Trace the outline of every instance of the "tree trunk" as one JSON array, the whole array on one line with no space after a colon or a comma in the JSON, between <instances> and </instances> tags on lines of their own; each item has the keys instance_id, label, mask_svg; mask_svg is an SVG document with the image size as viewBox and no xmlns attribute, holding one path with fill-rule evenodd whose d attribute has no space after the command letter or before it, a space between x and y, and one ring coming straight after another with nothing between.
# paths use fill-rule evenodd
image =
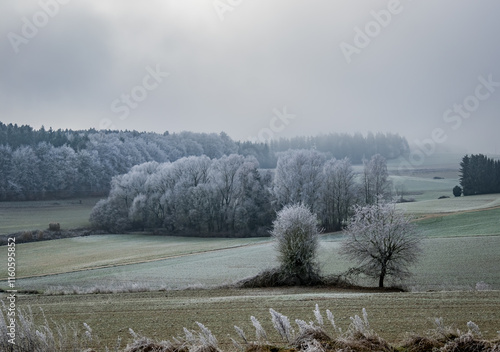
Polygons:
<instances>
[{"instance_id":1,"label":"tree trunk","mask_svg":"<svg viewBox=\"0 0 500 352\"><path fill-rule=\"evenodd\" d=\"M379 288L383 288L384 286L384 279L386 275L386 267L384 264L383 266L380 273L379 280Z\"/></svg>"},{"instance_id":2,"label":"tree trunk","mask_svg":"<svg viewBox=\"0 0 500 352\"><path fill-rule=\"evenodd\" d=\"M383 281L384 283L384 276L386 275L382 274L379 277L379 288L383 288L384 286Z\"/></svg>"}]
</instances>

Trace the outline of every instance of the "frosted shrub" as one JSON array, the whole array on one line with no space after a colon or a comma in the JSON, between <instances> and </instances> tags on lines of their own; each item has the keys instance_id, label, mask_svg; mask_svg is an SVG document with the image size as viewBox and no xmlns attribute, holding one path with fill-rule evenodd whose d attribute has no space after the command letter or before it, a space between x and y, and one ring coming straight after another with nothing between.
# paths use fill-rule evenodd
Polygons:
<instances>
[{"instance_id":1,"label":"frosted shrub","mask_svg":"<svg viewBox=\"0 0 500 352\"><path fill-rule=\"evenodd\" d=\"M481 281L476 283L475 288L476 291L484 291L491 290L491 289L490 285L483 281Z\"/></svg>"},{"instance_id":2,"label":"frosted shrub","mask_svg":"<svg viewBox=\"0 0 500 352\"><path fill-rule=\"evenodd\" d=\"M286 277L285 281L292 280L294 284L312 284L319 280L319 270L316 261L317 252L319 244L317 236L319 232L317 225L318 221L316 216L303 204L286 205L277 215L277 219L273 223L273 229L270 233L276 242L276 248L278 252L278 258L281 274Z\"/></svg>"}]
</instances>

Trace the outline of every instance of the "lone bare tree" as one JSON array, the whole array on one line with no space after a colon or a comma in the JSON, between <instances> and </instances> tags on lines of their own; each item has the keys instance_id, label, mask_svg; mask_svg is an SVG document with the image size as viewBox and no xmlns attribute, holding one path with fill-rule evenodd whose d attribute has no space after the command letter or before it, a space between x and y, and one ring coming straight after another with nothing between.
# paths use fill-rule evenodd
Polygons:
<instances>
[{"instance_id":1,"label":"lone bare tree","mask_svg":"<svg viewBox=\"0 0 500 352\"><path fill-rule=\"evenodd\" d=\"M411 221L402 211L397 210L394 203L385 203L380 200L376 204L359 207L355 207L355 214L345 231L346 237L341 246L341 254L357 262L359 270L366 275L378 279L380 287L384 287L384 279L388 276L399 278L409 277L410 273L408 267L417 261L421 250L421 238L416 230L416 226Z\"/></svg>"},{"instance_id":2,"label":"lone bare tree","mask_svg":"<svg viewBox=\"0 0 500 352\"><path fill-rule=\"evenodd\" d=\"M319 278L319 270L316 261L318 246L318 234L317 219L316 215L311 212L308 207L302 204L286 205L282 210L278 212L277 217L273 224L273 229L270 233L276 242L276 248L278 252L278 258L280 265L280 271L286 281L298 281L297 283L304 285L315 283Z\"/></svg>"}]
</instances>

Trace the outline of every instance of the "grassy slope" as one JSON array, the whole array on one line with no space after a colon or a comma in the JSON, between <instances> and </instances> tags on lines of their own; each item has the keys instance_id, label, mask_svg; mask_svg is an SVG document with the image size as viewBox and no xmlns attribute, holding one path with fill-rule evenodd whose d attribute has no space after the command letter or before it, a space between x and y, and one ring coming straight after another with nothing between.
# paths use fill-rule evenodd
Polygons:
<instances>
[{"instance_id":1,"label":"grassy slope","mask_svg":"<svg viewBox=\"0 0 500 352\"><path fill-rule=\"evenodd\" d=\"M183 288L191 286L214 286L232 282L256 274L260 271L276 265L276 255L271 242L249 246L202 253L145 263L77 272L22 280L18 280L17 285L22 288L39 289L56 286L69 287L76 286L81 288L104 287L118 287L135 283L154 288ZM413 290L472 289L477 283L484 280L492 289L500 289L500 278L498 271L500 236L480 236L443 238L436 235L429 238L424 242L424 255L420 263L413 268L414 276L403 283ZM339 240L330 240L327 235L322 242L320 253L320 260L324 274L337 274L348 269L353 264L338 256L338 252L340 244ZM18 252L22 255L23 247L19 247ZM373 285L374 281L364 283ZM44 261L38 261L41 266Z\"/></svg>"},{"instance_id":2,"label":"grassy slope","mask_svg":"<svg viewBox=\"0 0 500 352\"><path fill-rule=\"evenodd\" d=\"M255 274L264 269L276 265L275 254L271 243L258 243L267 239L202 239L153 236L142 234L130 234L86 237L18 245L17 252L19 263L17 277L69 272L79 270L83 271L17 281L22 287L35 289L57 286L89 288L95 286L119 286L138 282L146 286L176 288L200 285L211 286L234 281ZM405 284L418 290L452 288L473 288L477 282L484 281L493 288L500 289L500 277L497 273L500 256L497 250L500 246L500 208L480 211L440 215L422 219L416 223L427 238L424 258L414 270L416 275ZM338 273L348 269L351 264L338 256L340 235L323 236L320 257L324 272L330 274ZM439 201L439 210L446 210L443 204L458 204L458 208L482 207L498 201L498 196L478 196ZM162 258L168 259L116 267L112 266L122 264L153 260ZM102 266L111 267L95 270L84 270ZM0 258L4 258L5 254L2 250ZM1 263L6 263L6 259L1 259Z\"/></svg>"},{"instance_id":3,"label":"grassy slope","mask_svg":"<svg viewBox=\"0 0 500 352\"><path fill-rule=\"evenodd\" d=\"M461 197L453 197L445 199L437 199L427 200L410 203L406 203L398 204L398 207L410 213L418 215L421 214L436 214L458 212L491 208L500 206L500 194L487 194L489 195L484 195Z\"/></svg>"},{"instance_id":4,"label":"grassy slope","mask_svg":"<svg viewBox=\"0 0 500 352\"><path fill-rule=\"evenodd\" d=\"M68 200L48 201L12 202L0 202L0 234L8 234L25 230L47 229L50 222L59 222L62 229L70 229L90 226L88 219L91 211L98 199L94 198L81 198L81 205L79 199Z\"/></svg>"},{"instance_id":5,"label":"grassy slope","mask_svg":"<svg viewBox=\"0 0 500 352\"><path fill-rule=\"evenodd\" d=\"M448 215L443 215L427 217L417 221L417 225L424 236L429 237L447 237L487 235L500 235L500 208L486 210L465 212Z\"/></svg>"},{"instance_id":6,"label":"grassy slope","mask_svg":"<svg viewBox=\"0 0 500 352\"><path fill-rule=\"evenodd\" d=\"M145 263L76 272L51 276L17 280L18 287L34 289L42 289L48 287L59 286L70 287L75 286L84 288L118 286L137 283L154 288L166 287L176 289L200 285L207 286L219 285L253 275L263 269L275 264L272 244L266 244L208 252ZM22 248L17 250L21 252Z\"/></svg>"},{"instance_id":7,"label":"grassy slope","mask_svg":"<svg viewBox=\"0 0 500 352\"><path fill-rule=\"evenodd\" d=\"M17 273L18 277L42 275L69 272L94 268L157 260L157 259L189 254L212 251L267 241L267 238L231 239L189 238L157 236L145 234L128 234L124 235L109 235L81 237L22 244L17 245L17 256L20 264ZM0 274L0 279L6 278Z\"/></svg>"},{"instance_id":8,"label":"grassy slope","mask_svg":"<svg viewBox=\"0 0 500 352\"><path fill-rule=\"evenodd\" d=\"M453 197L452 188L458 184L458 178L454 178L434 179L433 177L413 176L401 176L391 175L390 179L392 183L394 193L399 193L403 190L403 195L405 199L414 198L417 202L437 199L441 196L446 196Z\"/></svg>"}]
</instances>

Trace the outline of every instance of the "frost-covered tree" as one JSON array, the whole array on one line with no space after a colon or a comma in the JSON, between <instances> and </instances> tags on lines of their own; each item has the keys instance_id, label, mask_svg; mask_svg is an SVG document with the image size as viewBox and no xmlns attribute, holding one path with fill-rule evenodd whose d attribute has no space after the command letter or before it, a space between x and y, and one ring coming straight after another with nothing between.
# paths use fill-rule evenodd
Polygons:
<instances>
[{"instance_id":1,"label":"frost-covered tree","mask_svg":"<svg viewBox=\"0 0 500 352\"><path fill-rule=\"evenodd\" d=\"M308 207L302 204L293 204L285 206L282 210L278 212L276 220L273 223L273 227L271 234L274 240L278 254L278 260L280 264L280 271L285 277L285 281L290 280L298 280L298 284L310 284L316 282L319 278L319 271L316 259L319 245L318 240L318 221L316 215L311 212Z\"/></svg>"},{"instance_id":2,"label":"frost-covered tree","mask_svg":"<svg viewBox=\"0 0 500 352\"><path fill-rule=\"evenodd\" d=\"M340 160L332 159L326 162L323 169L323 174L324 183L323 187L322 218L322 223L326 230L340 230L349 218L350 213L352 206L356 201L356 187L353 168L348 158Z\"/></svg>"},{"instance_id":3,"label":"frost-covered tree","mask_svg":"<svg viewBox=\"0 0 500 352\"><path fill-rule=\"evenodd\" d=\"M410 275L408 267L417 261L421 252L421 238L416 229L416 225L411 222L411 218L407 217L402 211L396 209L395 204L391 203L385 203L380 199L376 204L364 206L365 207L356 206L354 216L345 231L346 237L341 246L341 254L356 262L360 271L370 277L377 278L380 287L384 287L384 281L387 276L398 278L403 278Z\"/></svg>"},{"instance_id":4,"label":"frost-covered tree","mask_svg":"<svg viewBox=\"0 0 500 352\"><path fill-rule=\"evenodd\" d=\"M97 151L83 150L76 154L77 179L76 184L76 194L83 195L90 195L101 192L107 188L104 182L103 171Z\"/></svg>"},{"instance_id":5,"label":"frost-covered tree","mask_svg":"<svg viewBox=\"0 0 500 352\"><path fill-rule=\"evenodd\" d=\"M0 145L0 200L5 200L9 198L10 194L9 174L9 170L11 170L12 156L12 149L10 146Z\"/></svg>"},{"instance_id":6,"label":"frost-covered tree","mask_svg":"<svg viewBox=\"0 0 500 352\"><path fill-rule=\"evenodd\" d=\"M390 190L390 182L388 178L387 162L385 158L379 154L375 154L369 161L364 161L363 182L364 200L366 204L374 204L380 199L385 198L388 194Z\"/></svg>"},{"instance_id":7,"label":"frost-covered tree","mask_svg":"<svg viewBox=\"0 0 500 352\"><path fill-rule=\"evenodd\" d=\"M245 162L241 167L238 176L238 184L240 188L239 195L239 205L235 213L235 224L236 228L247 228L249 232L254 235L266 235L274 218L275 214L271 206L271 193L269 189L271 185L271 176L267 173L257 169L259 164L254 157L247 157Z\"/></svg>"},{"instance_id":8,"label":"frost-covered tree","mask_svg":"<svg viewBox=\"0 0 500 352\"><path fill-rule=\"evenodd\" d=\"M128 215L128 210L124 205L124 203L117 198L108 197L107 199L101 199L93 208L90 215L90 221L93 226L103 229L113 233L118 233L130 229L131 226Z\"/></svg>"},{"instance_id":9,"label":"frost-covered tree","mask_svg":"<svg viewBox=\"0 0 500 352\"><path fill-rule=\"evenodd\" d=\"M211 178L217 192L219 215L217 218L217 226L219 231L226 231L234 227L234 216L238 203L240 187L238 174L244 162L244 157L234 154L223 157L214 161L211 168Z\"/></svg>"},{"instance_id":10,"label":"frost-covered tree","mask_svg":"<svg viewBox=\"0 0 500 352\"><path fill-rule=\"evenodd\" d=\"M11 168L9 172L10 185L16 194L17 198L22 199L36 199L37 195L41 193L41 174L39 170L40 164L40 160L31 146L23 146L13 151L11 161Z\"/></svg>"},{"instance_id":11,"label":"frost-covered tree","mask_svg":"<svg viewBox=\"0 0 500 352\"><path fill-rule=\"evenodd\" d=\"M146 163L133 167L128 173L114 177L111 182L111 189L108 199L98 204L93 212L92 219L95 226L117 229L145 228L163 228L170 232L187 234L218 233L245 235L256 235L264 233L271 223L270 214L271 208L268 187L260 176L257 159L233 154L213 161L206 156L193 156L166 163L159 164L155 162ZM120 223L119 227L110 226L113 222Z\"/></svg>"},{"instance_id":12,"label":"frost-covered tree","mask_svg":"<svg viewBox=\"0 0 500 352\"><path fill-rule=\"evenodd\" d=\"M133 223L138 224L138 220L143 220L145 215L139 207L144 205L144 200L143 195L147 193L146 187L148 178L158 169L158 163L154 162L150 162L133 167L129 173L113 177L111 184L111 190L107 199L99 201L93 209L90 218L91 223L95 226L106 229L112 232L119 232L130 229ZM144 226L144 223L140 223L139 226ZM142 219L138 214L143 215Z\"/></svg>"},{"instance_id":13,"label":"frost-covered tree","mask_svg":"<svg viewBox=\"0 0 500 352\"><path fill-rule=\"evenodd\" d=\"M51 148L45 156L42 162L46 164L46 172L44 175L47 187L45 191L49 192L56 196L60 196L67 197L73 195L76 187L75 183L76 183L78 177L77 170L77 161L76 154L73 149L67 146L62 146L58 148Z\"/></svg>"},{"instance_id":14,"label":"frost-covered tree","mask_svg":"<svg viewBox=\"0 0 500 352\"><path fill-rule=\"evenodd\" d=\"M325 159L324 155L314 150L290 150L280 154L278 159L274 182L274 193L278 203L281 207L289 204L302 203L310 207L312 212L317 212L321 193L321 187L323 182L322 175L322 170Z\"/></svg>"}]
</instances>

